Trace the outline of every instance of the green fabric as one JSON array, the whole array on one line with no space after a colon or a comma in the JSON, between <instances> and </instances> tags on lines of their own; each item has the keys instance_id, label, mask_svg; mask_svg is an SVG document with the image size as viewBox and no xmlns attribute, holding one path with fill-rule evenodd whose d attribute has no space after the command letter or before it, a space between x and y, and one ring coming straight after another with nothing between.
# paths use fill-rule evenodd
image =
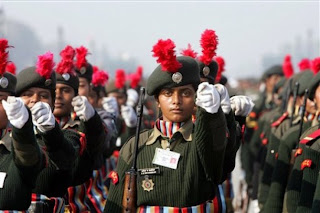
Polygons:
<instances>
[{"instance_id":1,"label":"green fabric","mask_svg":"<svg viewBox=\"0 0 320 213\"><path fill-rule=\"evenodd\" d=\"M144 177L138 177L137 184L137 205L154 205L179 207L183 207L197 205L213 198L214 196L214 186L221 178L224 153L226 145L226 138L225 136L226 124L224 115L221 109L216 114L210 114L199 108L197 111L197 120L193 130L191 142L185 141L179 131L173 137L173 141L170 150L181 154L177 169L175 170L160 166L161 175L150 175L149 177L154 183L154 189L149 192L143 190L142 185L142 181ZM134 137L123 146L121 151L117 167L117 171L119 176L119 183L111 186L105 210L104 212L121 212L121 206L123 191L124 173L130 169L132 160L132 152L134 144ZM140 143L139 153L137 159L137 168L152 168L156 166L151 163L155 152L155 148L161 148L160 138L150 145L145 145L146 137L140 137Z\"/></svg>"},{"instance_id":2,"label":"green fabric","mask_svg":"<svg viewBox=\"0 0 320 213\"><path fill-rule=\"evenodd\" d=\"M0 82L2 77L3 79L3 77L7 79L8 80L8 84L7 87L2 87L0 84L0 91L3 92L7 92L13 95L15 94L15 89L17 81L16 77L13 74L6 72L2 75L4 76L0 76Z\"/></svg>"},{"instance_id":3,"label":"green fabric","mask_svg":"<svg viewBox=\"0 0 320 213\"><path fill-rule=\"evenodd\" d=\"M56 73L56 83L59 83L67 85L73 88L75 92L75 96L79 95L78 94L79 83L79 79L77 75L73 75L68 73L66 75L62 75L58 73Z\"/></svg>"},{"instance_id":4,"label":"green fabric","mask_svg":"<svg viewBox=\"0 0 320 213\"><path fill-rule=\"evenodd\" d=\"M309 99L313 100L314 98L315 92L319 85L320 81L320 72L318 72L312 79L311 83L309 87Z\"/></svg>"},{"instance_id":5,"label":"green fabric","mask_svg":"<svg viewBox=\"0 0 320 213\"><path fill-rule=\"evenodd\" d=\"M312 213L318 213L318 212L320 208L320 175L318 175L316 186L316 187L313 199L312 208Z\"/></svg>"},{"instance_id":6,"label":"green fabric","mask_svg":"<svg viewBox=\"0 0 320 213\"><path fill-rule=\"evenodd\" d=\"M280 65L275 65L267 69L264 73L262 77L262 81L263 80L273 75L278 75L283 76L284 74L282 68L282 66Z\"/></svg>"},{"instance_id":7,"label":"green fabric","mask_svg":"<svg viewBox=\"0 0 320 213\"><path fill-rule=\"evenodd\" d=\"M201 78L205 78L209 80L209 83L213 84L215 83L215 79L217 75L218 69L218 65L216 61L214 60L213 59L209 65L206 65L202 62L198 60L196 60L198 64L199 68L199 73ZM208 69L208 67L210 72L208 73L206 73L205 69Z\"/></svg>"},{"instance_id":8,"label":"green fabric","mask_svg":"<svg viewBox=\"0 0 320 213\"><path fill-rule=\"evenodd\" d=\"M82 67L79 69L76 68L76 72L79 78L81 77L87 79L90 84L92 80L93 70L93 68L91 64L89 62L88 64L87 62L86 67Z\"/></svg>"},{"instance_id":9,"label":"green fabric","mask_svg":"<svg viewBox=\"0 0 320 213\"><path fill-rule=\"evenodd\" d=\"M42 164L40 150L33 133L33 124L32 124L31 115L27 122L21 129L13 128L12 131L12 137L4 137L15 144L12 147L12 152L8 151L4 145L0 144L0 172L5 172L6 176L3 188L0 189L0 210L27 210L31 202L31 191L35 184L37 175L39 174Z\"/></svg>"},{"instance_id":10,"label":"green fabric","mask_svg":"<svg viewBox=\"0 0 320 213\"><path fill-rule=\"evenodd\" d=\"M168 71L163 71L161 65L160 65L155 69L149 77L147 83L147 92L149 96L156 95L160 90L161 89L166 88L170 88L192 84L196 90L198 85L200 82L199 68L197 63L196 60L190 57L186 56L178 56L177 60L182 66L178 71L177 73L173 73ZM183 76L182 77L181 82L177 83L172 80L172 77L179 73Z\"/></svg>"}]
</instances>

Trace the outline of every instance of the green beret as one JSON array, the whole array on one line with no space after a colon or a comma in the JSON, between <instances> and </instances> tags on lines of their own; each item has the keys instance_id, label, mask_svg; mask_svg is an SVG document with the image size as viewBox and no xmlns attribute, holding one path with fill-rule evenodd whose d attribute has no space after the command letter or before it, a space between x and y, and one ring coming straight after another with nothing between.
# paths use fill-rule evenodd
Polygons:
<instances>
[{"instance_id":1,"label":"green beret","mask_svg":"<svg viewBox=\"0 0 320 213\"><path fill-rule=\"evenodd\" d=\"M273 93L278 93L279 89L283 87L284 87L284 86L286 82L286 78L285 77L281 77L281 78L275 85L273 89Z\"/></svg>"},{"instance_id":2,"label":"green beret","mask_svg":"<svg viewBox=\"0 0 320 213\"><path fill-rule=\"evenodd\" d=\"M214 84L215 80L218 70L218 63L214 60L208 65L206 65L202 62L200 60L196 60L198 64L199 68L200 76L200 78L204 78L208 79L210 84Z\"/></svg>"},{"instance_id":3,"label":"green beret","mask_svg":"<svg viewBox=\"0 0 320 213\"><path fill-rule=\"evenodd\" d=\"M21 93L32 87L35 87L42 88L50 90L51 93L53 98L55 97L56 80L56 76L55 72L52 72L51 77L47 79L39 74L40 73L36 72L36 67L32 66L34 67L29 67L21 71L17 76L16 95L20 97Z\"/></svg>"},{"instance_id":4,"label":"green beret","mask_svg":"<svg viewBox=\"0 0 320 213\"><path fill-rule=\"evenodd\" d=\"M291 87L292 89L292 94L294 91L296 81L297 83L298 81L299 85L298 96L303 96L306 89L308 89L310 85L310 81L311 82L313 77L313 73L311 71L307 70L307 71L300 72L294 75Z\"/></svg>"},{"instance_id":5,"label":"green beret","mask_svg":"<svg viewBox=\"0 0 320 213\"><path fill-rule=\"evenodd\" d=\"M86 78L90 84L92 80L93 70L92 65L89 63L87 63L86 67L81 67L80 69L76 68L76 72L79 78L81 78L79 77Z\"/></svg>"},{"instance_id":6,"label":"green beret","mask_svg":"<svg viewBox=\"0 0 320 213\"><path fill-rule=\"evenodd\" d=\"M277 75L284 76L283 70L281 65L275 65L271 67L266 70L263 75L262 80L266 80L264 79L268 78L273 75Z\"/></svg>"},{"instance_id":7,"label":"green beret","mask_svg":"<svg viewBox=\"0 0 320 213\"><path fill-rule=\"evenodd\" d=\"M320 84L320 72L319 72L314 76L313 77L311 83L309 87L309 99L313 100L315 95L316 90Z\"/></svg>"},{"instance_id":8,"label":"green beret","mask_svg":"<svg viewBox=\"0 0 320 213\"><path fill-rule=\"evenodd\" d=\"M221 75L221 80L220 78L219 84L226 85L228 81L227 77L223 75Z\"/></svg>"},{"instance_id":9,"label":"green beret","mask_svg":"<svg viewBox=\"0 0 320 213\"><path fill-rule=\"evenodd\" d=\"M149 77L147 83L147 92L150 96L158 94L162 88L170 88L192 84L195 89L196 90L200 82L199 66L195 59L191 57L185 56L180 56L176 59L182 65L176 73L171 72L162 70L161 65L156 68Z\"/></svg>"},{"instance_id":10,"label":"green beret","mask_svg":"<svg viewBox=\"0 0 320 213\"><path fill-rule=\"evenodd\" d=\"M73 75L68 73L62 74L62 75L58 73L56 73L56 83L59 83L67 85L73 88L75 93L75 96L78 95L79 81L79 79L77 75Z\"/></svg>"},{"instance_id":11,"label":"green beret","mask_svg":"<svg viewBox=\"0 0 320 213\"><path fill-rule=\"evenodd\" d=\"M106 94L114 92L118 92L121 93L126 94L126 93L127 88L125 84L122 88L117 88L115 85L115 80L111 80L113 81L108 81L108 82L105 87L105 90Z\"/></svg>"},{"instance_id":12,"label":"green beret","mask_svg":"<svg viewBox=\"0 0 320 213\"><path fill-rule=\"evenodd\" d=\"M1 76L0 77L0 91L3 92L7 92L14 96L15 93L15 89L17 81L16 77L12 74L8 72L6 72Z\"/></svg>"}]
</instances>

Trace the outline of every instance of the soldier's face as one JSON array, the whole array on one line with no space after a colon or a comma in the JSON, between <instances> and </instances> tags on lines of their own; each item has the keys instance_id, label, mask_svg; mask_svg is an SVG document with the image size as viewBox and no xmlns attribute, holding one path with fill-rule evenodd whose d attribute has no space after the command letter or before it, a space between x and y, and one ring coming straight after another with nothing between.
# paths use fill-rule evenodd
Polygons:
<instances>
[{"instance_id":1,"label":"soldier's face","mask_svg":"<svg viewBox=\"0 0 320 213\"><path fill-rule=\"evenodd\" d=\"M320 86L318 86L315 92L314 101L316 103L316 107L319 112L320 110Z\"/></svg>"},{"instance_id":2,"label":"soldier's face","mask_svg":"<svg viewBox=\"0 0 320 213\"><path fill-rule=\"evenodd\" d=\"M5 129L7 125L8 121L7 116L2 104L2 100L7 100L7 98L9 95L9 93L5 92L1 92L0 90L0 129Z\"/></svg>"},{"instance_id":3,"label":"soldier's face","mask_svg":"<svg viewBox=\"0 0 320 213\"><path fill-rule=\"evenodd\" d=\"M126 95L120 92L111 92L110 94L109 92L107 96L109 97L113 97L116 98L119 108L120 107L123 105L127 104L126 103L127 98Z\"/></svg>"},{"instance_id":4,"label":"soldier's face","mask_svg":"<svg viewBox=\"0 0 320 213\"><path fill-rule=\"evenodd\" d=\"M37 102L41 101L42 102L48 103L53 110L53 104L52 99L53 101L50 91L47 89L45 89L36 87L32 87L23 92L20 97L21 97L25 104L30 110Z\"/></svg>"},{"instance_id":5,"label":"soldier's face","mask_svg":"<svg viewBox=\"0 0 320 213\"><path fill-rule=\"evenodd\" d=\"M99 99L96 91L92 90L91 91L89 94L88 100L90 103L94 108L98 108L98 103Z\"/></svg>"},{"instance_id":6,"label":"soldier's face","mask_svg":"<svg viewBox=\"0 0 320 213\"><path fill-rule=\"evenodd\" d=\"M79 85L78 92L80 96L84 96L88 98L89 96L89 95L91 88L89 83L87 79L82 77L79 77Z\"/></svg>"},{"instance_id":7,"label":"soldier's face","mask_svg":"<svg viewBox=\"0 0 320 213\"><path fill-rule=\"evenodd\" d=\"M189 85L172 88L165 88L160 91L158 98L158 106L161 109L164 121L175 122L184 122L190 119L193 113L193 112L195 104L194 98L195 100L195 91L191 84Z\"/></svg>"},{"instance_id":8,"label":"soldier's face","mask_svg":"<svg viewBox=\"0 0 320 213\"><path fill-rule=\"evenodd\" d=\"M271 75L271 76L267 78L265 84L266 84L266 88L267 92L271 93L272 92L275 85L281 78L281 76L279 75Z\"/></svg>"},{"instance_id":9,"label":"soldier's face","mask_svg":"<svg viewBox=\"0 0 320 213\"><path fill-rule=\"evenodd\" d=\"M73 110L72 103L71 105L72 100L75 95L74 89L71 87L67 85L59 83L57 83L55 93L56 93L55 106L54 111L53 113L55 117L62 117L70 115L70 114Z\"/></svg>"}]
</instances>

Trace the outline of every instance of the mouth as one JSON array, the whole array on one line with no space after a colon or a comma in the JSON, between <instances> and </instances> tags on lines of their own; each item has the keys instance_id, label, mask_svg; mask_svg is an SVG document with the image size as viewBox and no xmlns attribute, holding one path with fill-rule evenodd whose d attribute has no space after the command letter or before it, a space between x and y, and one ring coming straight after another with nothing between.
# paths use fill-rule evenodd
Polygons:
<instances>
[{"instance_id":1,"label":"mouth","mask_svg":"<svg viewBox=\"0 0 320 213\"><path fill-rule=\"evenodd\" d=\"M55 108L61 108L65 105L64 104L60 103L55 103Z\"/></svg>"},{"instance_id":2,"label":"mouth","mask_svg":"<svg viewBox=\"0 0 320 213\"><path fill-rule=\"evenodd\" d=\"M183 110L179 108L177 108L169 110L173 113L177 114L181 114L183 111Z\"/></svg>"}]
</instances>

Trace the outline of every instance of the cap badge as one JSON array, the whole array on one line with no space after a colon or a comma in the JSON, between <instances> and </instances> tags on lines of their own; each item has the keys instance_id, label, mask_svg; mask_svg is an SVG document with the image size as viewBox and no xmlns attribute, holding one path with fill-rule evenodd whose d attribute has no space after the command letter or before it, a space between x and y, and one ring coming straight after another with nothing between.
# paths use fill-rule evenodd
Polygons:
<instances>
[{"instance_id":1,"label":"cap badge","mask_svg":"<svg viewBox=\"0 0 320 213\"><path fill-rule=\"evenodd\" d=\"M63 76L64 80L68 81L70 78L70 74L66 73L64 73L63 75L62 73L62 78Z\"/></svg>"},{"instance_id":2,"label":"cap badge","mask_svg":"<svg viewBox=\"0 0 320 213\"><path fill-rule=\"evenodd\" d=\"M83 76L84 73L85 75L86 69L85 67L81 67L80 72Z\"/></svg>"},{"instance_id":3,"label":"cap badge","mask_svg":"<svg viewBox=\"0 0 320 213\"><path fill-rule=\"evenodd\" d=\"M50 86L52 84L52 80L50 79L46 79L45 82L45 86Z\"/></svg>"},{"instance_id":4,"label":"cap badge","mask_svg":"<svg viewBox=\"0 0 320 213\"><path fill-rule=\"evenodd\" d=\"M150 192L152 189L153 191L154 184L151 178L150 180L147 176L142 182L142 186L144 190Z\"/></svg>"},{"instance_id":5,"label":"cap badge","mask_svg":"<svg viewBox=\"0 0 320 213\"><path fill-rule=\"evenodd\" d=\"M7 88L9 84L9 82L7 78L6 77L2 77L0 80L0 86L3 88Z\"/></svg>"},{"instance_id":6,"label":"cap badge","mask_svg":"<svg viewBox=\"0 0 320 213\"><path fill-rule=\"evenodd\" d=\"M210 73L210 68L207 66L206 65L203 69L203 72L204 76L208 76Z\"/></svg>"},{"instance_id":7,"label":"cap badge","mask_svg":"<svg viewBox=\"0 0 320 213\"><path fill-rule=\"evenodd\" d=\"M181 82L183 77L181 73L179 72L175 72L172 76L173 83L174 82L178 84Z\"/></svg>"}]
</instances>

